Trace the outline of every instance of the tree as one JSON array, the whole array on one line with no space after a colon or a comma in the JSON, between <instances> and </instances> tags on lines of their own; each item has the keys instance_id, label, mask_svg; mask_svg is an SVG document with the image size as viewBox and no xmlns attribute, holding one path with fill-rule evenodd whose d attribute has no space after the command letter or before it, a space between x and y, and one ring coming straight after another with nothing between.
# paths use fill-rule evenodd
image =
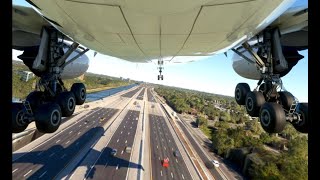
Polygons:
<instances>
[{"instance_id":1,"label":"tree","mask_svg":"<svg viewBox=\"0 0 320 180\"><path fill-rule=\"evenodd\" d=\"M276 164L272 162L268 162L264 164L253 164L249 172L250 172L250 176L255 180L262 180L260 179L269 180L281 180L285 178L281 175L281 174Z\"/></svg>"}]
</instances>

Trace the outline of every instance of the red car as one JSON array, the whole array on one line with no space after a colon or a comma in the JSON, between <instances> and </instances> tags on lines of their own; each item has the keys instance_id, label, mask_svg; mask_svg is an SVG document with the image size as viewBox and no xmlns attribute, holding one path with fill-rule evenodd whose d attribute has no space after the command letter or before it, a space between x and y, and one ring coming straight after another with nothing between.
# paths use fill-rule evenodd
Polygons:
<instances>
[{"instance_id":1,"label":"red car","mask_svg":"<svg viewBox=\"0 0 320 180\"><path fill-rule=\"evenodd\" d=\"M169 158L165 158L162 162L162 166L165 167L169 167Z\"/></svg>"}]
</instances>

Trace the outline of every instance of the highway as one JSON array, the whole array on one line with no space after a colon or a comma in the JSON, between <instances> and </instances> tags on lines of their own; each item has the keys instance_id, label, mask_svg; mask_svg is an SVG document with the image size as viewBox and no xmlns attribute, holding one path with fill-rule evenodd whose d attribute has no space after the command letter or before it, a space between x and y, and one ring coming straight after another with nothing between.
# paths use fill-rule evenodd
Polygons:
<instances>
[{"instance_id":1,"label":"highway","mask_svg":"<svg viewBox=\"0 0 320 180\"><path fill-rule=\"evenodd\" d=\"M98 107L94 106L90 109L85 110L69 118L65 118L63 123L57 132L50 134L45 134L17 151L13 152L12 169L12 179L112 179L116 180L151 179L179 179L183 180L200 179L196 169L178 137L173 129L170 125L168 119L164 116L164 112L151 93L150 88L146 88L138 86L105 98L101 102ZM169 158L169 168L162 167L161 161L165 158ZM117 149L117 154L114 156L109 155L113 149ZM124 150L127 146L132 148L131 153ZM176 150L181 156L176 158L173 153Z\"/></svg>"},{"instance_id":2,"label":"highway","mask_svg":"<svg viewBox=\"0 0 320 180\"><path fill-rule=\"evenodd\" d=\"M206 156L204 151L202 151L201 147L199 145L194 139L191 135L190 133L182 123L181 121L176 121L179 125L181 129L182 129L184 133L187 137L193 147L203 162L205 163L209 161L211 161L211 159L210 159ZM220 174L219 174L215 168L214 166L212 169L209 169L210 173L212 174L215 179L219 180L223 180L223 179Z\"/></svg>"},{"instance_id":3,"label":"highway","mask_svg":"<svg viewBox=\"0 0 320 180\"><path fill-rule=\"evenodd\" d=\"M144 100L143 99L145 92L145 88L141 88L143 89L139 94L136 99L140 100Z\"/></svg>"},{"instance_id":4,"label":"highway","mask_svg":"<svg viewBox=\"0 0 320 180\"><path fill-rule=\"evenodd\" d=\"M165 117L156 114L161 114L159 106L154 106L149 113L150 142L151 152L152 175L152 179L189 179L191 180L192 178L186 165L184 161L181 156L182 153L179 150L166 122ZM166 168L162 166L161 161L165 158L169 158L169 166L170 167ZM154 102L154 98L151 94L149 89L148 92L148 97L149 101ZM174 151L178 151L181 157L175 157L173 153ZM153 104L153 102L151 106L155 104Z\"/></svg>"},{"instance_id":5,"label":"highway","mask_svg":"<svg viewBox=\"0 0 320 180\"><path fill-rule=\"evenodd\" d=\"M96 163L89 173L87 179L108 179L112 180L125 179L126 177L129 164L138 168L138 165L134 165L129 162L131 153L124 152L127 146L132 147L137 127L137 124L140 112L136 111L129 110L108 144L105 148L100 157L96 162ZM117 149L117 153L114 157L110 155L112 149Z\"/></svg>"},{"instance_id":6,"label":"highway","mask_svg":"<svg viewBox=\"0 0 320 180\"><path fill-rule=\"evenodd\" d=\"M36 148L17 159L12 162L12 173L13 179L23 179L27 178L34 179L32 178L43 179L51 179L55 177L55 175L65 167L69 160L71 160L84 145L98 132L102 130L101 126L109 120L118 110L116 109L109 109L101 108L103 109L96 110L91 114L83 118L78 121L72 126L66 129L62 132L56 136L47 141Z\"/></svg>"}]
</instances>

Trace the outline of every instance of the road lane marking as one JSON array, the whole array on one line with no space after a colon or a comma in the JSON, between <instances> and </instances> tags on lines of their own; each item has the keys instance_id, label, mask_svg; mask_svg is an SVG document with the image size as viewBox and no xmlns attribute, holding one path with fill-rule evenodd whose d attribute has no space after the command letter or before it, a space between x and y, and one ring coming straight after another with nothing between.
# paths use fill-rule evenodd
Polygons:
<instances>
[{"instance_id":1,"label":"road lane marking","mask_svg":"<svg viewBox=\"0 0 320 180\"><path fill-rule=\"evenodd\" d=\"M165 151L166 149L166 147L164 146Z\"/></svg>"},{"instance_id":2,"label":"road lane marking","mask_svg":"<svg viewBox=\"0 0 320 180\"><path fill-rule=\"evenodd\" d=\"M81 132L80 130L78 133L78 136Z\"/></svg>"},{"instance_id":3,"label":"road lane marking","mask_svg":"<svg viewBox=\"0 0 320 180\"><path fill-rule=\"evenodd\" d=\"M86 128L90 127L88 126L87 124Z\"/></svg>"},{"instance_id":4,"label":"road lane marking","mask_svg":"<svg viewBox=\"0 0 320 180\"><path fill-rule=\"evenodd\" d=\"M173 147L172 150L173 152Z\"/></svg>"},{"instance_id":5,"label":"road lane marking","mask_svg":"<svg viewBox=\"0 0 320 180\"><path fill-rule=\"evenodd\" d=\"M55 153L53 153L48 157L52 157Z\"/></svg>"},{"instance_id":6,"label":"road lane marking","mask_svg":"<svg viewBox=\"0 0 320 180\"><path fill-rule=\"evenodd\" d=\"M163 176L162 171L161 169L160 173L162 177Z\"/></svg>"},{"instance_id":7,"label":"road lane marking","mask_svg":"<svg viewBox=\"0 0 320 180\"><path fill-rule=\"evenodd\" d=\"M123 131L122 130L120 134L122 134Z\"/></svg>"},{"instance_id":8,"label":"road lane marking","mask_svg":"<svg viewBox=\"0 0 320 180\"><path fill-rule=\"evenodd\" d=\"M173 173L171 171L171 176L173 179Z\"/></svg>"},{"instance_id":9,"label":"road lane marking","mask_svg":"<svg viewBox=\"0 0 320 180\"><path fill-rule=\"evenodd\" d=\"M158 146L157 144L157 148L158 150Z\"/></svg>"},{"instance_id":10,"label":"road lane marking","mask_svg":"<svg viewBox=\"0 0 320 180\"><path fill-rule=\"evenodd\" d=\"M124 142L127 143L127 140Z\"/></svg>"},{"instance_id":11,"label":"road lane marking","mask_svg":"<svg viewBox=\"0 0 320 180\"><path fill-rule=\"evenodd\" d=\"M129 128L132 129L132 126Z\"/></svg>"},{"instance_id":12,"label":"road lane marking","mask_svg":"<svg viewBox=\"0 0 320 180\"><path fill-rule=\"evenodd\" d=\"M177 164L178 162L178 160L176 159Z\"/></svg>"},{"instance_id":13,"label":"road lane marking","mask_svg":"<svg viewBox=\"0 0 320 180\"><path fill-rule=\"evenodd\" d=\"M80 123L79 127L83 126L81 125Z\"/></svg>"},{"instance_id":14,"label":"road lane marking","mask_svg":"<svg viewBox=\"0 0 320 180\"><path fill-rule=\"evenodd\" d=\"M47 172L46 170L45 172L40 175L39 178L39 179L43 177ZM71 178L70 177L70 179L71 179Z\"/></svg>"},{"instance_id":15,"label":"road lane marking","mask_svg":"<svg viewBox=\"0 0 320 180\"><path fill-rule=\"evenodd\" d=\"M172 142L170 140L169 138L169 142Z\"/></svg>"},{"instance_id":16,"label":"road lane marking","mask_svg":"<svg viewBox=\"0 0 320 180\"><path fill-rule=\"evenodd\" d=\"M119 139L116 141L119 142Z\"/></svg>"},{"instance_id":17,"label":"road lane marking","mask_svg":"<svg viewBox=\"0 0 320 180\"><path fill-rule=\"evenodd\" d=\"M66 155L65 153L62 157L61 155L61 159L63 159Z\"/></svg>"},{"instance_id":18,"label":"road lane marking","mask_svg":"<svg viewBox=\"0 0 320 180\"><path fill-rule=\"evenodd\" d=\"M33 171L31 170L25 174L24 177L25 177Z\"/></svg>"},{"instance_id":19,"label":"road lane marking","mask_svg":"<svg viewBox=\"0 0 320 180\"><path fill-rule=\"evenodd\" d=\"M70 134L74 131L70 131L69 134Z\"/></svg>"},{"instance_id":20,"label":"road lane marking","mask_svg":"<svg viewBox=\"0 0 320 180\"><path fill-rule=\"evenodd\" d=\"M66 144L67 144L71 141L70 140L65 143Z\"/></svg>"},{"instance_id":21,"label":"road lane marking","mask_svg":"<svg viewBox=\"0 0 320 180\"><path fill-rule=\"evenodd\" d=\"M56 143L60 142L60 139L56 141Z\"/></svg>"},{"instance_id":22,"label":"road lane marking","mask_svg":"<svg viewBox=\"0 0 320 180\"><path fill-rule=\"evenodd\" d=\"M16 169L11 172L13 173L19 169L17 167Z\"/></svg>"},{"instance_id":23,"label":"road lane marking","mask_svg":"<svg viewBox=\"0 0 320 180\"><path fill-rule=\"evenodd\" d=\"M117 171L119 167L119 164L117 164L116 169Z\"/></svg>"},{"instance_id":24,"label":"road lane marking","mask_svg":"<svg viewBox=\"0 0 320 180\"><path fill-rule=\"evenodd\" d=\"M184 175L182 173L181 176L182 174L182 179L184 179Z\"/></svg>"},{"instance_id":25,"label":"road lane marking","mask_svg":"<svg viewBox=\"0 0 320 180\"><path fill-rule=\"evenodd\" d=\"M122 155L123 153L123 149L121 153Z\"/></svg>"},{"instance_id":26,"label":"road lane marking","mask_svg":"<svg viewBox=\"0 0 320 180\"><path fill-rule=\"evenodd\" d=\"M131 132L128 132L128 136L130 133Z\"/></svg>"}]
</instances>

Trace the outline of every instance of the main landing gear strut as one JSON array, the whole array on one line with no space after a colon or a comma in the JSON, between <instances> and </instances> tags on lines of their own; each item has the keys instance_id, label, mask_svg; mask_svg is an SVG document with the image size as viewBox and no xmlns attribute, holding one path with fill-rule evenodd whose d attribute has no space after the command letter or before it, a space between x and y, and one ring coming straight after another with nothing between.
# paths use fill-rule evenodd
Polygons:
<instances>
[{"instance_id":1,"label":"main landing gear strut","mask_svg":"<svg viewBox=\"0 0 320 180\"><path fill-rule=\"evenodd\" d=\"M290 92L286 91L280 78L289 72L292 68L288 62L293 60L284 53L280 43L279 30L277 29L269 29L264 32L263 37L263 42L258 42L258 50L256 53L247 42L241 46L246 49L255 60L255 63L260 72L261 77L256 88L251 92L249 85L245 83L239 83L235 89L235 100L240 105L245 105L248 114L253 117L259 117L261 125L266 132L271 133L280 133L285 127L287 121L291 123L299 132L308 133L308 103L299 103L298 101ZM243 54L237 50L233 49L234 52L247 59ZM297 61L302 58L298 59L293 59Z\"/></svg>"},{"instance_id":2,"label":"main landing gear strut","mask_svg":"<svg viewBox=\"0 0 320 180\"><path fill-rule=\"evenodd\" d=\"M39 131L45 133L50 133L54 132L59 128L61 121L61 117L68 117L73 114L76 105L80 105L84 103L86 99L86 89L83 83L74 83L69 92L65 87L60 77L64 67L69 63L70 63L89 50L87 49L82 52L77 56L70 60L66 64L66 60L72 52L76 50L79 44L74 43L70 46L68 51L64 53L63 48L65 45L63 42L63 35L53 28L43 27L42 32L40 46L35 50L25 50L23 54L20 57L33 73L40 78L37 84L35 91L31 92L23 103L12 103L12 123L13 133L18 133L24 131L30 122L35 121L36 126Z\"/></svg>"}]
</instances>

